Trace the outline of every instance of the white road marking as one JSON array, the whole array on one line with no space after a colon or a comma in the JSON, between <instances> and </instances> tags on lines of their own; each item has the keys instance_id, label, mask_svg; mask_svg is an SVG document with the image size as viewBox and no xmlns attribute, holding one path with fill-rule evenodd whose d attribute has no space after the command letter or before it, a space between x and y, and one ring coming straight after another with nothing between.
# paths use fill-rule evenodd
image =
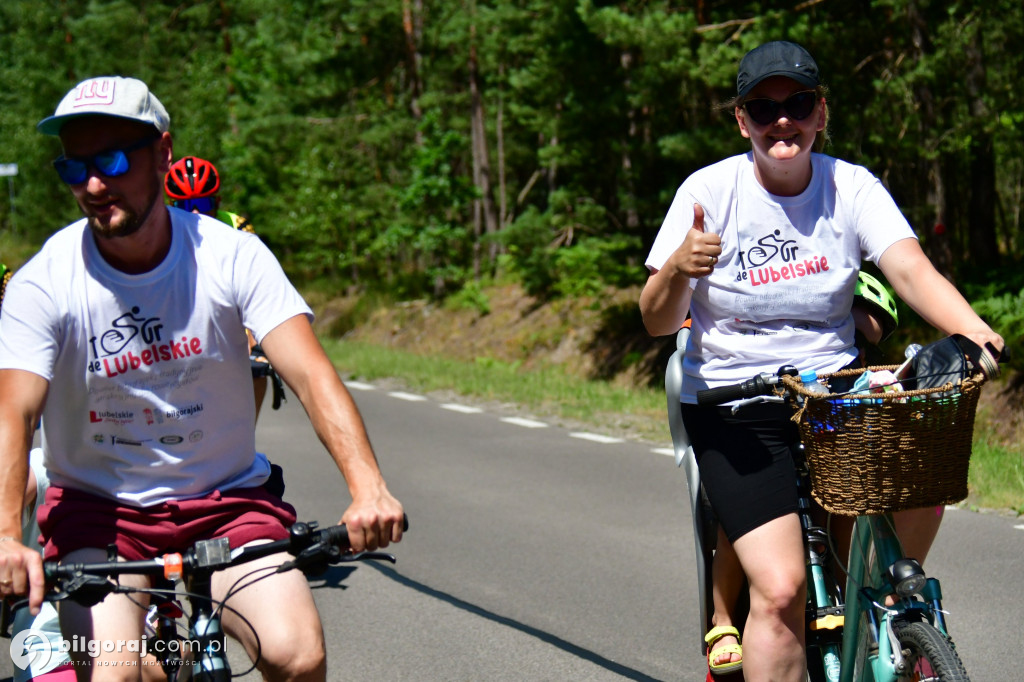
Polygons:
<instances>
[{"instance_id":1,"label":"white road marking","mask_svg":"<svg viewBox=\"0 0 1024 682\"><path fill-rule=\"evenodd\" d=\"M538 421L528 419L513 417L506 418L502 418L501 421L514 425L530 428L546 428L548 424Z\"/></svg>"},{"instance_id":2,"label":"white road marking","mask_svg":"<svg viewBox=\"0 0 1024 682\"><path fill-rule=\"evenodd\" d=\"M590 441L605 444L624 443L624 439L584 432L573 432L568 434L571 437Z\"/></svg>"},{"instance_id":3,"label":"white road marking","mask_svg":"<svg viewBox=\"0 0 1024 682\"><path fill-rule=\"evenodd\" d=\"M626 439L585 432L572 432L567 435L571 437L604 444L611 444L624 443ZM500 418L502 422L531 429L545 428L549 427L548 423L530 419L515 417ZM465 414L478 414L483 412L482 408L454 403L445 403L440 405L442 409ZM393 391L386 395L398 399L413 402L419 402L429 400L425 396L399 391ZM376 390L376 385L355 381L345 381L346 387L356 390L367 391ZM674 450L667 448L659 448L652 451L658 454L673 456Z\"/></svg>"},{"instance_id":4,"label":"white road marking","mask_svg":"<svg viewBox=\"0 0 1024 682\"><path fill-rule=\"evenodd\" d=\"M357 381L345 381L344 384L347 388L364 391L370 391L377 389L373 385Z\"/></svg>"},{"instance_id":5,"label":"white road marking","mask_svg":"<svg viewBox=\"0 0 1024 682\"><path fill-rule=\"evenodd\" d=\"M670 456L675 456L675 451L671 448L656 448L651 450L653 453L658 454Z\"/></svg>"},{"instance_id":6,"label":"white road marking","mask_svg":"<svg viewBox=\"0 0 1024 682\"><path fill-rule=\"evenodd\" d=\"M452 411L467 414L475 414L483 412L482 408L451 403L448 403L440 405L441 408Z\"/></svg>"},{"instance_id":7,"label":"white road marking","mask_svg":"<svg viewBox=\"0 0 1024 682\"><path fill-rule=\"evenodd\" d=\"M414 394L403 392L397 391L388 393L389 396L399 399L413 402L426 401L427 399L426 397Z\"/></svg>"}]
</instances>

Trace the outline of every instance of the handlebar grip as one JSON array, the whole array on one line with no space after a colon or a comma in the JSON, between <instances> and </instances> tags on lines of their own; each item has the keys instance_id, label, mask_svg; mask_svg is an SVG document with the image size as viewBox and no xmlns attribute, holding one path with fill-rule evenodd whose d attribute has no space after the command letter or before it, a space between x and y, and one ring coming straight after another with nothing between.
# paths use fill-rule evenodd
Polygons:
<instances>
[{"instance_id":1,"label":"handlebar grip","mask_svg":"<svg viewBox=\"0 0 1024 682\"><path fill-rule=\"evenodd\" d=\"M349 549L350 545L347 527L343 525L334 525L320 530L322 540L327 544L335 546L345 550Z\"/></svg>"},{"instance_id":2,"label":"handlebar grip","mask_svg":"<svg viewBox=\"0 0 1024 682\"><path fill-rule=\"evenodd\" d=\"M319 530L320 541L340 548L344 550L350 549L350 542L347 527L344 525L333 525ZM408 530L409 527L408 516L403 513L403 532Z\"/></svg>"},{"instance_id":3,"label":"handlebar grip","mask_svg":"<svg viewBox=\"0 0 1024 682\"><path fill-rule=\"evenodd\" d=\"M771 393L771 382L765 380L766 375L759 375L741 383L717 387L698 391L696 396L698 405L706 406L717 405L732 401L764 395Z\"/></svg>"},{"instance_id":4,"label":"handlebar grip","mask_svg":"<svg viewBox=\"0 0 1024 682\"><path fill-rule=\"evenodd\" d=\"M62 575L61 566L57 561L44 561L43 566L44 578L48 584L54 581Z\"/></svg>"},{"instance_id":5,"label":"handlebar grip","mask_svg":"<svg viewBox=\"0 0 1024 682\"><path fill-rule=\"evenodd\" d=\"M697 391L697 401L698 405L707 406L720 405L724 403L748 397L743 389L743 384L730 385Z\"/></svg>"}]
</instances>

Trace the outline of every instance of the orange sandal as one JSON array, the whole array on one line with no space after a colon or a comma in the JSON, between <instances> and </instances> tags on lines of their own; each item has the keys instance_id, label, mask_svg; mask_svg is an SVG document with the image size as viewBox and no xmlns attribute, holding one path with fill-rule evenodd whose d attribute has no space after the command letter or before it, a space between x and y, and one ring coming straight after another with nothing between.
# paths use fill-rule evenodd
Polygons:
<instances>
[{"instance_id":1,"label":"orange sandal","mask_svg":"<svg viewBox=\"0 0 1024 682\"><path fill-rule=\"evenodd\" d=\"M738 630L732 626L716 626L709 631L705 637L705 641L708 645L708 663L711 673L717 675L734 673L742 670L742 647L741 643L725 645L716 649L712 649L713 645L721 638L727 636L734 636L739 643L740 637ZM717 664L713 661L722 654L736 654L740 656L740 660Z\"/></svg>"}]
</instances>

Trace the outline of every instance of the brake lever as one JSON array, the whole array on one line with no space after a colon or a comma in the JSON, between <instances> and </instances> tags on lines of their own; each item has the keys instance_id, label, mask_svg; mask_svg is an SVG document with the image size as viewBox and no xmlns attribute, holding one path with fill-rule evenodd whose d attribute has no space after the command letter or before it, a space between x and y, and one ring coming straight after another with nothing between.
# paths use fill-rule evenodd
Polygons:
<instances>
[{"instance_id":1,"label":"brake lever","mask_svg":"<svg viewBox=\"0 0 1024 682\"><path fill-rule=\"evenodd\" d=\"M398 562L395 556L385 552L362 552L356 553L348 552L342 553L338 547L321 543L317 543L302 551L294 559L281 564L275 572L280 573L295 569L301 570L308 575L319 575L325 572L329 564L336 564L370 560L387 561L394 564Z\"/></svg>"},{"instance_id":2,"label":"brake lever","mask_svg":"<svg viewBox=\"0 0 1024 682\"><path fill-rule=\"evenodd\" d=\"M743 399L732 405L730 413L735 414L743 407L754 404L765 403L781 403L785 402L785 398L773 395L764 395Z\"/></svg>"},{"instance_id":3,"label":"brake lever","mask_svg":"<svg viewBox=\"0 0 1024 682\"><path fill-rule=\"evenodd\" d=\"M117 591L120 586L104 577L85 574L76 574L73 578L62 580L59 589L47 595L47 601L57 602L69 599L84 606L90 607L96 605L108 595Z\"/></svg>"},{"instance_id":4,"label":"brake lever","mask_svg":"<svg viewBox=\"0 0 1024 682\"><path fill-rule=\"evenodd\" d=\"M396 557L389 553L373 551L366 551L357 553L345 553L340 555L333 563L346 563L351 562L372 560L381 561L387 561L393 564L397 563Z\"/></svg>"}]
</instances>

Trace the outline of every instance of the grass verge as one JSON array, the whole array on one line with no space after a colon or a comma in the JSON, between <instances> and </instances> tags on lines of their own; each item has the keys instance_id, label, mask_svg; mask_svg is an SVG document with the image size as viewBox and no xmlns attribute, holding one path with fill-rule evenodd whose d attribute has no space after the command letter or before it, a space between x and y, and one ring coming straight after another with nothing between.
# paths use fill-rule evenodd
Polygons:
<instances>
[{"instance_id":1,"label":"grass verge","mask_svg":"<svg viewBox=\"0 0 1024 682\"><path fill-rule=\"evenodd\" d=\"M590 381L567 375L556 367L527 372L516 363L506 363L487 358L461 359L419 355L411 352L351 341L324 339L324 346L335 365L346 378L369 381L394 379L404 387L426 393L436 392L453 393L470 401L498 403L504 410L530 413L570 424L581 424L606 433L668 446L670 441L665 413L665 397L662 392L646 388L624 389L604 382ZM968 506L1024 514L1024 453L1019 445L1006 446L998 443L986 421L986 413L979 410L970 469Z\"/></svg>"},{"instance_id":2,"label":"grass verge","mask_svg":"<svg viewBox=\"0 0 1024 682\"><path fill-rule=\"evenodd\" d=\"M404 386L417 391L454 393L471 401L498 403L508 411L527 412L570 423L585 424L599 430L663 445L670 444L663 393L650 389L624 389L605 382L589 381L568 375L557 368L526 371L517 363L503 362L488 358L460 360L436 356L422 356L414 353L357 342L324 339L324 346L335 365L348 378L365 380L396 379Z\"/></svg>"},{"instance_id":3,"label":"grass verge","mask_svg":"<svg viewBox=\"0 0 1024 682\"><path fill-rule=\"evenodd\" d=\"M979 411L974 437L974 441L969 473L970 505L990 509L1011 511L1019 515L1024 514L1024 451L1019 442L1009 446L999 443L992 426L985 420L985 413Z\"/></svg>"}]
</instances>

